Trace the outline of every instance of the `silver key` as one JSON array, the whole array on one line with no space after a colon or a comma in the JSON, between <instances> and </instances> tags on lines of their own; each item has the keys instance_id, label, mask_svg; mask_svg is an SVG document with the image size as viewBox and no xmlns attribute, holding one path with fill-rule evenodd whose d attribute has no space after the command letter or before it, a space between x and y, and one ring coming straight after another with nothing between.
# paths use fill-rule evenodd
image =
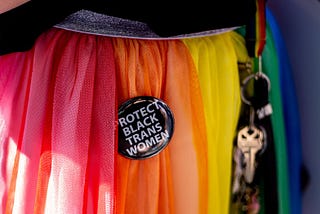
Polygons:
<instances>
[{"instance_id":1,"label":"silver key","mask_svg":"<svg viewBox=\"0 0 320 214\"><path fill-rule=\"evenodd\" d=\"M247 126L243 128L238 132L237 141L237 145L239 149L240 149L244 156L245 166L244 175L245 181L250 184L253 180L255 171L256 163L255 159L256 155L257 152L263 148L264 144L264 135L262 131L256 127L252 125L251 126Z\"/></svg>"}]
</instances>

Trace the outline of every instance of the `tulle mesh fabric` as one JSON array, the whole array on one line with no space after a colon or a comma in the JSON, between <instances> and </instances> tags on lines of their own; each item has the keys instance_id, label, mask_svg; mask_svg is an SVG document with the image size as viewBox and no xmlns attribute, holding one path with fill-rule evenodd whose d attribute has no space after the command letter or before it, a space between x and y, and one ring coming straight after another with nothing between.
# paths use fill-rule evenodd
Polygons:
<instances>
[{"instance_id":1,"label":"tulle mesh fabric","mask_svg":"<svg viewBox=\"0 0 320 214\"><path fill-rule=\"evenodd\" d=\"M236 64L241 50L234 47L236 39L232 33L187 40L146 40L103 37L70 32L53 28L39 37L35 45L30 51L0 56L0 213L75 213L164 214L227 213L230 194L232 154L232 144L240 107L239 82ZM175 119L174 134L169 144L159 155L143 160L130 160L117 153L117 111L119 105L131 98L146 95L162 99L172 111Z\"/></svg>"},{"instance_id":2,"label":"tulle mesh fabric","mask_svg":"<svg viewBox=\"0 0 320 214\"><path fill-rule=\"evenodd\" d=\"M117 181L119 213L181 213L190 214L207 212L207 164L206 133L201 93L194 63L186 46L180 40L166 41L156 41L121 39L113 39L117 73L118 102L121 103L130 98L141 95L155 96L163 100L171 109L175 118L175 129L173 137L168 146L157 156L142 161L130 160L117 155L117 168L119 172Z\"/></svg>"},{"instance_id":3,"label":"tulle mesh fabric","mask_svg":"<svg viewBox=\"0 0 320 214\"><path fill-rule=\"evenodd\" d=\"M223 34L207 37L183 40L189 49L197 68L204 104L205 119L208 140L206 146L208 153L208 174L209 178L208 195L208 213L229 213L229 205L230 199L232 170L233 139L235 137L241 102L240 97L240 87L237 64L238 60L237 52L239 51L233 44L234 36L233 32L229 32Z\"/></svg>"},{"instance_id":4,"label":"tulle mesh fabric","mask_svg":"<svg viewBox=\"0 0 320 214\"><path fill-rule=\"evenodd\" d=\"M0 57L1 82L0 87L1 146L0 151L1 163L0 180L1 186L0 190L1 208L1 213L112 213L114 205L114 180L115 120L116 116L115 105L115 67L111 41L107 38L90 36L53 29L41 36L32 50L22 53L15 53Z\"/></svg>"}]
</instances>

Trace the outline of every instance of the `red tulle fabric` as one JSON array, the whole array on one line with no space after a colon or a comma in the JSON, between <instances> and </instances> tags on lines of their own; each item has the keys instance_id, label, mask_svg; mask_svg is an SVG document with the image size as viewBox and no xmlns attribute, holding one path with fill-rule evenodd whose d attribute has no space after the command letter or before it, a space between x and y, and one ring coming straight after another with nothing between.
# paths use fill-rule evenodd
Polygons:
<instances>
[{"instance_id":1,"label":"red tulle fabric","mask_svg":"<svg viewBox=\"0 0 320 214\"><path fill-rule=\"evenodd\" d=\"M116 100L115 95L115 69L113 49L110 39L103 37L92 36L53 29L41 36L37 41L33 49L27 52L10 54L0 57L0 185L0 213L52 213L56 214L89 213L114 213L114 197L115 169L114 165L115 141Z\"/></svg>"}]
</instances>

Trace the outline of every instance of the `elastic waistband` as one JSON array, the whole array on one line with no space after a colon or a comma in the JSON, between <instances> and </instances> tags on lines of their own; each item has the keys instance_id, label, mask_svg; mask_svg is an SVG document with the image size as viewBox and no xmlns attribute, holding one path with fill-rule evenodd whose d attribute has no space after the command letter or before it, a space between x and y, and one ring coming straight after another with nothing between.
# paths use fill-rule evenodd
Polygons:
<instances>
[{"instance_id":1,"label":"elastic waistband","mask_svg":"<svg viewBox=\"0 0 320 214\"><path fill-rule=\"evenodd\" d=\"M234 27L217 29L194 33L184 34L167 37L162 37L156 34L146 23L117 17L107 15L87 10L80 10L68 16L65 20L54 26L54 27L72 31L90 34L103 36L118 37L128 38L151 39L156 39L160 40L169 39L177 39L197 37L212 35L227 32L235 29L239 27Z\"/></svg>"}]
</instances>

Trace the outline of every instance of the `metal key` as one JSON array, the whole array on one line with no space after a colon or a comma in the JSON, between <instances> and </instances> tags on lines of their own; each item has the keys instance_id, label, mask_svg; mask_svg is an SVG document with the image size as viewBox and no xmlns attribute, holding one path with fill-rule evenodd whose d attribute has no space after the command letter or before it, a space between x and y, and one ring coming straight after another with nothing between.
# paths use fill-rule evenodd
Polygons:
<instances>
[{"instance_id":1,"label":"metal key","mask_svg":"<svg viewBox=\"0 0 320 214\"><path fill-rule=\"evenodd\" d=\"M260 55L259 60L259 69L257 73L253 73L249 75L242 81L241 92L241 98L243 102L246 106L250 108L249 113L249 124L243 128L239 130L237 138L237 146L243 154L245 164L243 177L247 183L252 183L254 176L256 165L256 156L257 152L263 152L265 149L267 144L266 140L267 138L266 133L263 127L259 125L260 129L255 125L260 123L262 119L263 119L272 114L272 107L269 101L269 93L271 84L269 79L262 71L262 61ZM253 96L248 97L248 89L250 81L253 81ZM255 119L256 115L258 118L257 122Z\"/></svg>"},{"instance_id":2,"label":"metal key","mask_svg":"<svg viewBox=\"0 0 320 214\"><path fill-rule=\"evenodd\" d=\"M264 140L264 135L262 131L255 126L253 125L249 125L251 126L246 126L243 128L238 132L237 141L237 145L239 149L240 149L244 156L245 167L244 174L245 181L250 184L253 180L255 171L256 163L255 159L257 152L261 150L263 148Z\"/></svg>"}]
</instances>

